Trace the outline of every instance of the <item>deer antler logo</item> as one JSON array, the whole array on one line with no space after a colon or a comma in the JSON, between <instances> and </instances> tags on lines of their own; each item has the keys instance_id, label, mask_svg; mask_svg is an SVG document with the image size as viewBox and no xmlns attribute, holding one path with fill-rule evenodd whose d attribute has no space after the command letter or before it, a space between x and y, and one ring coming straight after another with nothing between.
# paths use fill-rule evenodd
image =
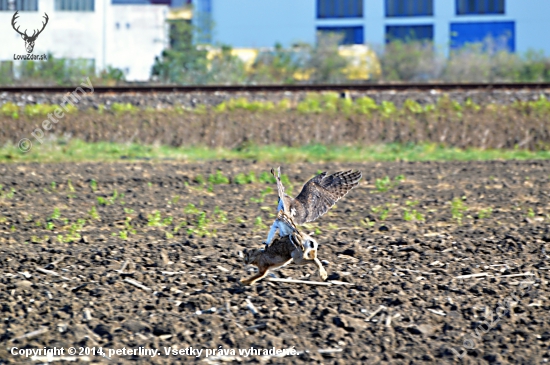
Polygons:
<instances>
[{"instance_id":1,"label":"deer antler logo","mask_svg":"<svg viewBox=\"0 0 550 365\"><path fill-rule=\"evenodd\" d=\"M39 34L43 31L47 24L49 19L47 14L44 15L45 21L41 30L35 29L30 37L27 33L27 30L23 33L19 31L19 25L17 28L15 23L18 16L18 11L16 11L12 18L12 25L15 31L20 34L25 42L25 47L28 54L32 53L36 40Z\"/></svg>"}]
</instances>

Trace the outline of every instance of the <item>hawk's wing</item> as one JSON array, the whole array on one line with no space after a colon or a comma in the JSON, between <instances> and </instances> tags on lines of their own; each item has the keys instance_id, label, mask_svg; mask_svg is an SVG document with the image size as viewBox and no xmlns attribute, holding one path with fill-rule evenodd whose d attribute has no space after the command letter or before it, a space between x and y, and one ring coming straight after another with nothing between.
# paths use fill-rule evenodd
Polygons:
<instances>
[{"instance_id":1,"label":"hawk's wing","mask_svg":"<svg viewBox=\"0 0 550 365\"><path fill-rule=\"evenodd\" d=\"M303 207L296 209L304 214L298 214L294 219L294 223L299 225L313 221L328 211L338 200L346 195L353 187L357 186L362 176L360 171L353 172L350 170L335 173L327 177L325 172L321 173L310 180L305 184L300 193L295 199L294 203Z\"/></svg>"}]
</instances>

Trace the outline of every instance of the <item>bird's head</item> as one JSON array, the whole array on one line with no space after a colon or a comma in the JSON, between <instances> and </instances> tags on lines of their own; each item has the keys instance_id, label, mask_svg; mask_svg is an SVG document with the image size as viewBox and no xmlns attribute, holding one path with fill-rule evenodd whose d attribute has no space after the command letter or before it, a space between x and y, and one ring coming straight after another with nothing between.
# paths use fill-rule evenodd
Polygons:
<instances>
[{"instance_id":1,"label":"bird's head","mask_svg":"<svg viewBox=\"0 0 550 365\"><path fill-rule=\"evenodd\" d=\"M276 169L278 170L271 169L271 174L276 178L280 177L280 166Z\"/></svg>"}]
</instances>

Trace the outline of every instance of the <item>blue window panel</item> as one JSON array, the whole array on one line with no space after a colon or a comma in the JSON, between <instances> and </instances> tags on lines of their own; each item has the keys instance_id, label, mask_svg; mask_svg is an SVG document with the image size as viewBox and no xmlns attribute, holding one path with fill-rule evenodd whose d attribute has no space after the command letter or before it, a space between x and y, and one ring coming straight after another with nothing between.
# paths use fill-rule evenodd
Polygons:
<instances>
[{"instance_id":1,"label":"blue window panel","mask_svg":"<svg viewBox=\"0 0 550 365\"><path fill-rule=\"evenodd\" d=\"M456 0L456 15L473 15L496 14L505 14L505 0Z\"/></svg>"},{"instance_id":2,"label":"blue window panel","mask_svg":"<svg viewBox=\"0 0 550 365\"><path fill-rule=\"evenodd\" d=\"M114 5L133 5L137 4L139 5L146 4L150 4L150 1L146 0L111 0L111 3Z\"/></svg>"},{"instance_id":3,"label":"blue window panel","mask_svg":"<svg viewBox=\"0 0 550 365\"><path fill-rule=\"evenodd\" d=\"M456 49L460 48L469 43L481 43L489 37L490 37L494 40L497 50L506 50L510 52L515 52L515 24L512 20L505 22L471 22L451 23L450 27L451 41L451 48Z\"/></svg>"},{"instance_id":4,"label":"blue window panel","mask_svg":"<svg viewBox=\"0 0 550 365\"><path fill-rule=\"evenodd\" d=\"M317 18L354 18L363 17L363 0L317 0Z\"/></svg>"},{"instance_id":5,"label":"blue window panel","mask_svg":"<svg viewBox=\"0 0 550 365\"><path fill-rule=\"evenodd\" d=\"M386 26L386 43L396 40L406 41L419 40L426 40L433 41L433 25L412 25L410 26Z\"/></svg>"},{"instance_id":6,"label":"blue window panel","mask_svg":"<svg viewBox=\"0 0 550 365\"><path fill-rule=\"evenodd\" d=\"M364 31L362 26L352 26L350 27L317 27L317 31L321 33L332 33L343 34L343 38L340 43L345 45L356 44L364 44Z\"/></svg>"},{"instance_id":7,"label":"blue window panel","mask_svg":"<svg viewBox=\"0 0 550 365\"><path fill-rule=\"evenodd\" d=\"M212 7L211 0L199 0L196 6L198 7L198 11L203 12L201 13L206 13L210 14L212 10Z\"/></svg>"},{"instance_id":8,"label":"blue window panel","mask_svg":"<svg viewBox=\"0 0 550 365\"><path fill-rule=\"evenodd\" d=\"M386 10L386 17L400 17L423 16L433 16L433 0L385 0Z\"/></svg>"},{"instance_id":9,"label":"blue window panel","mask_svg":"<svg viewBox=\"0 0 550 365\"><path fill-rule=\"evenodd\" d=\"M55 11L77 11L81 12L85 11L94 12L94 0L55 0Z\"/></svg>"},{"instance_id":10,"label":"blue window panel","mask_svg":"<svg viewBox=\"0 0 550 365\"><path fill-rule=\"evenodd\" d=\"M16 0L10 4L10 0L0 0L0 11L38 11L38 0Z\"/></svg>"}]
</instances>

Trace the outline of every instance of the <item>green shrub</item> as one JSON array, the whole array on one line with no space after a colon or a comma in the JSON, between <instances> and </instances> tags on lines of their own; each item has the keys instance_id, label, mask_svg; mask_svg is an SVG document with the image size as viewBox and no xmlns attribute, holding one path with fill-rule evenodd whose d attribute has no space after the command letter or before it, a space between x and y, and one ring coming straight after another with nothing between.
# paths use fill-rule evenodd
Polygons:
<instances>
[{"instance_id":1,"label":"green shrub","mask_svg":"<svg viewBox=\"0 0 550 365\"><path fill-rule=\"evenodd\" d=\"M137 107L130 103L118 103L116 102L111 105L111 109L115 114L126 113L135 113L138 109Z\"/></svg>"},{"instance_id":2,"label":"green shrub","mask_svg":"<svg viewBox=\"0 0 550 365\"><path fill-rule=\"evenodd\" d=\"M296 109L298 112L307 114L312 113L321 113L323 110L321 106L321 102L317 96L309 94L305 99L298 103Z\"/></svg>"},{"instance_id":3,"label":"green shrub","mask_svg":"<svg viewBox=\"0 0 550 365\"><path fill-rule=\"evenodd\" d=\"M369 97L365 96L366 97L361 97L355 100L355 111L359 113L360 114L370 114L374 111L378 110L379 107L373 99Z\"/></svg>"},{"instance_id":4,"label":"green shrub","mask_svg":"<svg viewBox=\"0 0 550 365\"><path fill-rule=\"evenodd\" d=\"M16 104L9 102L5 102L0 108L0 113L3 115L10 117L14 119L18 119L20 110L18 106Z\"/></svg>"},{"instance_id":5,"label":"green shrub","mask_svg":"<svg viewBox=\"0 0 550 365\"><path fill-rule=\"evenodd\" d=\"M41 104L26 104L23 110L25 115L30 117L39 116L46 116L50 113L53 113L56 108L58 108L59 107L55 105Z\"/></svg>"},{"instance_id":6,"label":"green shrub","mask_svg":"<svg viewBox=\"0 0 550 365\"><path fill-rule=\"evenodd\" d=\"M381 105L380 106L380 111L383 117L385 118L389 118L396 114L397 110L397 109L394 103L389 101L382 101Z\"/></svg>"}]
</instances>

